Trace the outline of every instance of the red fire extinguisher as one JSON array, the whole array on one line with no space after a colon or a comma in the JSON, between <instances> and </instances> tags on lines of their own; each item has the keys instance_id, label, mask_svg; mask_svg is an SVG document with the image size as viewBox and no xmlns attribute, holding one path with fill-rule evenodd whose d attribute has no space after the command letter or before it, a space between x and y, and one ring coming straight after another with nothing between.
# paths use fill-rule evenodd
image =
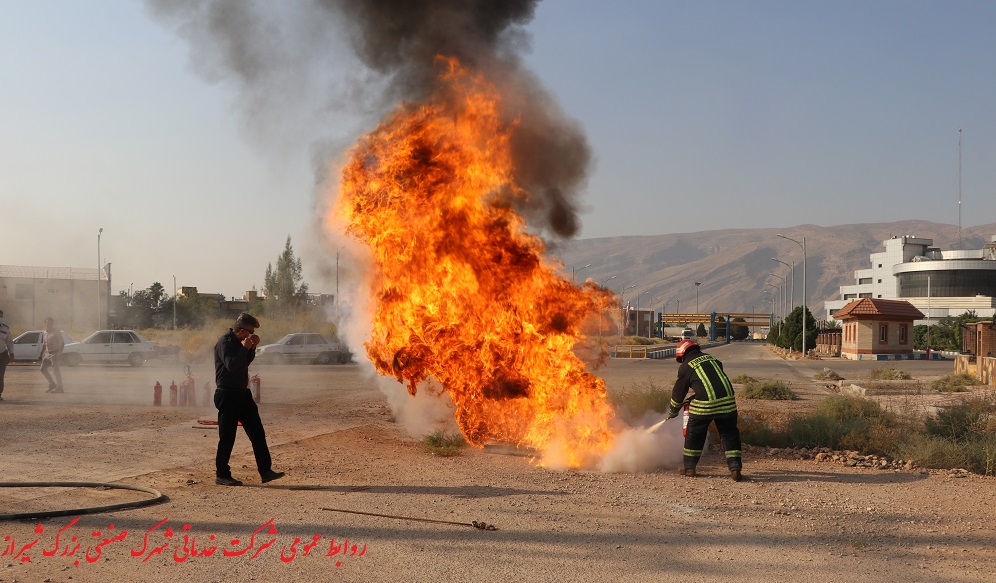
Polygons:
<instances>
[{"instance_id":1,"label":"red fire extinguisher","mask_svg":"<svg viewBox=\"0 0 996 583\"><path fill-rule=\"evenodd\" d=\"M683 436L687 436L687 429L689 417L689 403L687 400L683 405L683 411L682 434Z\"/></svg>"},{"instance_id":2,"label":"red fire extinguisher","mask_svg":"<svg viewBox=\"0 0 996 583\"><path fill-rule=\"evenodd\" d=\"M177 406L177 394L178 388L175 381L171 381L169 388L170 394L170 406Z\"/></svg>"},{"instance_id":3,"label":"red fire extinguisher","mask_svg":"<svg viewBox=\"0 0 996 583\"><path fill-rule=\"evenodd\" d=\"M253 396L253 400L257 403L261 403L261 383L259 375L254 375L250 380L250 387Z\"/></svg>"},{"instance_id":4,"label":"red fire extinguisher","mask_svg":"<svg viewBox=\"0 0 996 583\"><path fill-rule=\"evenodd\" d=\"M206 407L211 404L211 394L210 383L206 382L203 387L202 406Z\"/></svg>"},{"instance_id":5,"label":"red fire extinguisher","mask_svg":"<svg viewBox=\"0 0 996 583\"><path fill-rule=\"evenodd\" d=\"M153 402L154 406L161 406L162 400L162 385L157 380L153 388L154 392L154 398Z\"/></svg>"}]
</instances>

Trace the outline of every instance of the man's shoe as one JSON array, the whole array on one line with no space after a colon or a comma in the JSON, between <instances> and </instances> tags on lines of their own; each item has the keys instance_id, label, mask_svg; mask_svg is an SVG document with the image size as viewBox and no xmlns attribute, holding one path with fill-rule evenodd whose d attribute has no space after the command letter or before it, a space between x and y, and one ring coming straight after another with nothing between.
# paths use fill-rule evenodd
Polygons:
<instances>
[{"instance_id":1,"label":"man's shoe","mask_svg":"<svg viewBox=\"0 0 996 583\"><path fill-rule=\"evenodd\" d=\"M54 389L50 392L58 394L64 393L64 390L60 387L55 389Z\"/></svg>"},{"instance_id":2,"label":"man's shoe","mask_svg":"<svg viewBox=\"0 0 996 583\"><path fill-rule=\"evenodd\" d=\"M687 469L683 467L682 467L678 469L678 474L683 476L690 477L694 477L695 475L695 469Z\"/></svg>"},{"instance_id":3,"label":"man's shoe","mask_svg":"<svg viewBox=\"0 0 996 583\"><path fill-rule=\"evenodd\" d=\"M261 482L266 483L271 481L276 480L285 476L285 472L275 472L271 470L261 474Z\"/></svg>"},{"instance_id":4,"label":"man's shoe","mask_svg":"<svg viewBox=\"0 0 996 583\"><path fill-rule=\"evenodd\" d=\"M216 484L224 486L241 486L244 484L239 480L235 479L231 477L216 477Z\"/></svg>"},{"instance_id":5,"label":"man's shoe","mask_svg":"<svg viewBox=\"0 0 996 583\"><path fill-rule=\"evenodd\" d=\"M738 482L742 481L742 477L741 470L732 470L731 473L731 479L736 482Z\"/></svg>"},{"instance_id":6,"label":"man's shoe","mask_svg":"<svg viewBox=\"0 0 996 583\"><path fill-rule=\"evenodd\" d=\"M0 397L0 401L3 401L3 399L1 395Z\"/></svg>"},{"instance_id":7,"label":"man's shoe","mask_svg":"<svg viewBox=\"0 0 996 583\"><path fill-rule=\"evenodd\" d=\"M53 392L54 388L55 387L49 387L46 391L46 393L50 393Z\"/></svg>"}]
</instances>

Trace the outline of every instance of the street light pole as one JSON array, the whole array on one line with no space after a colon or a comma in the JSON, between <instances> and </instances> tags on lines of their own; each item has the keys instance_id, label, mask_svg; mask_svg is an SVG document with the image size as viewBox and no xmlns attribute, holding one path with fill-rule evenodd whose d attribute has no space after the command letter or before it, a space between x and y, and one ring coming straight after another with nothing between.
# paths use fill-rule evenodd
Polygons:
<instances>
[{"instance_id":1,"label":"street light pole","mask_svg":"<svg viewBox=\"0 0 996 583\"><path fill-rule=\"evenodd\" d=\"M176 309L177 293L176 278L173 274L174 291L173 300L173 330L176 330Z\"/></svg>"},{"instance_id":2,"label":"street light pole","mask_svg":"<svg viewBox=\"0 0 996 583\"><path fill-rule=\"evenodd\" d=\"M97 328L98 330L102 328L101 324L100 293L100 284L101 262L100 242L103 229L102 227L98 229L97 244L97 260L98 258L97 267L96 294L97 298Z\"/></svg>"},{"instance_id":3,"label":"street light pole","mask_svg":"<svg viewBox=\"0 0 996 583\"><path fill-rule=\"evenodd\" d=\"M786 317L786 302L787 280L783 277L773 273L769 273L768 275L778 278L782 281L782 288L780 291L779 301L781 305L781 311L783 321Z\"/></svg>"},{"instance_id":4,"label":"street light pole","mask_svg":"<svg viewBox=\"0 0 996 583\"><path fill-rule=\"evenodd\" d=\"M807 304L807 262L806 239L804 236L801 243L798 241L782 234L777 234L777 236L794 242L802 248L804 255L804 259L803 266L804 270L803 277L803 308L802 321L803 343L802 348L803 356L807 355L806 336L806 321L808 313Z\"/></svg>"},{"instance_id":5,"label":"street light pole","mask_svg":"<svg viewBox=\"0 0 996 583\"><path fill-rule=\"evenodd\" d=\"M782 320L779 316L778 311L776 308L775 299L780 292L780 287L773 284L768 283L765 285L772 287L777 291L772 295L772 312L774 313L777 320Z\"/></svg>"},{"instance_id":6,"label":"street light pole","mask_svg":"<svg viewBox=\"0 0 996 583\"><path fill-rule=\"evenodd\" d=\"M696 314L700 313L699 312L699 287L701 284L701 282L694 282L696 293Z\"/></svg>"},{"instance_id":7,"label":"street light pole","mask_svg":"<svg viewBox=\"0 0 996 583\"><path fill-rule=\"evenodd\" d=\"M588 268L592 266L590 263L580 268L576 268L576 269L572 268L572 282L575 282L575 277L576 273Z\"/></svg>"},{"instance_id":8,"label":"street light pole","mask_svg":"<svg viewBox=\"0 0 996 583\"><path fill-rule=\"evenodd\" d=\"M790 268L791 272L791 289L790 294L791 298L789 304L789 313L794 309L794 260L791 265L787 263L776 258L772 258L772 260L780 263Z\"/></svg>"}]
</instances>

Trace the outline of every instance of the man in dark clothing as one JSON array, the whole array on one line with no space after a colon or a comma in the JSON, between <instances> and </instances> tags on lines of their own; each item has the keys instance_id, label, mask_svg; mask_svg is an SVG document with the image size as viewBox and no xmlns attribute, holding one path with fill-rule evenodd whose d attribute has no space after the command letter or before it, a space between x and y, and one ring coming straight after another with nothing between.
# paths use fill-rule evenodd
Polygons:
<instances>
[{"instance_id":1,"label":"man in dark clothing","mask_svg":"<svg viewBox=\"0 0 996 583\"><path fill-rule=\"evenodd\" d=\"M3 318L4 313L0 309L0 401L3 401L2 395L4 388L4 378L7 366L14 362L12 335L9 328Z\"/></svg>"},{"instance_id":2,"label":"man in dark clothing","mask_svg":"<svg viewBox=\"0 0 996 583\"><path fill-rule=\"evenodd\" d=\"M741 481L742 463L741 441L737 423L738 414L732 385L719 360L703 352L693 340L682 340L676 348L676 360L681 364L672 392L669 418L676 417L689 390L693 392L689 407L688 423L684 446L683 465L679 470L679 475L694 476L696 466L701 456L709 425L714 421L720 435L731 477L735 481Z\"/></svg>"},{"instance_id":3,"label":"man in dark clothing","mask_svg":"<svg viewBox=\"0 0 996 583\"><path fill-rule=\"evenodd\" d=\"M236 437L238 422L242 423L244 429L251 442L258 470L263 483L283 477L285 472L273 472L271 458L267 445L264 430L256 404L248 387L249 378L248 367L255 357L255 350L260 338L253 333L260 325L256 318L247 313L242 313L231 330L219 339L215 346L216 388L214 402L218 410L219 440L216 458L216 484L228 486L241 486L242 482L232 477L229 461Z\"/></svg>"}]
</instances>

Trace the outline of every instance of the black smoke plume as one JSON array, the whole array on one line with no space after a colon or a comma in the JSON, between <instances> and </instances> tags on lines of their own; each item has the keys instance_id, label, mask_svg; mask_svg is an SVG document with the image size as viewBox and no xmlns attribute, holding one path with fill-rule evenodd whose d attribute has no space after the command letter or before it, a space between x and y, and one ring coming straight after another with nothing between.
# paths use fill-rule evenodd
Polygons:
<instances>
[{"instance_id":1,"label":"black smoke plume","mask_svg":"<svg viewBox=\"0 0 996 583\"><path fill-rule=\"evenodd\" d=\"M577 196L584 185L592 155L584 133L578 123L568 118L539 80L523 66L520 55L529 46L525 27L533 18L539 0L306 0L271 2L263 0L147 0L150 11L191 43L193 67L208 81L236 85L238 104L250 128L264 140L291 139L287 133L304 135L321 152L345 144L345 137L314 131L323 124L342 126L341 114L381 115L399 100L416 102L432 90L436 74L434 63L438 55L458 58L463 65L482 72L501 89L506 119L518 121L511 142L517 182L530 196L514 203L533 229L548 229L558 237L573 237L579 229Z\"/></svg>"}]
</instances>

